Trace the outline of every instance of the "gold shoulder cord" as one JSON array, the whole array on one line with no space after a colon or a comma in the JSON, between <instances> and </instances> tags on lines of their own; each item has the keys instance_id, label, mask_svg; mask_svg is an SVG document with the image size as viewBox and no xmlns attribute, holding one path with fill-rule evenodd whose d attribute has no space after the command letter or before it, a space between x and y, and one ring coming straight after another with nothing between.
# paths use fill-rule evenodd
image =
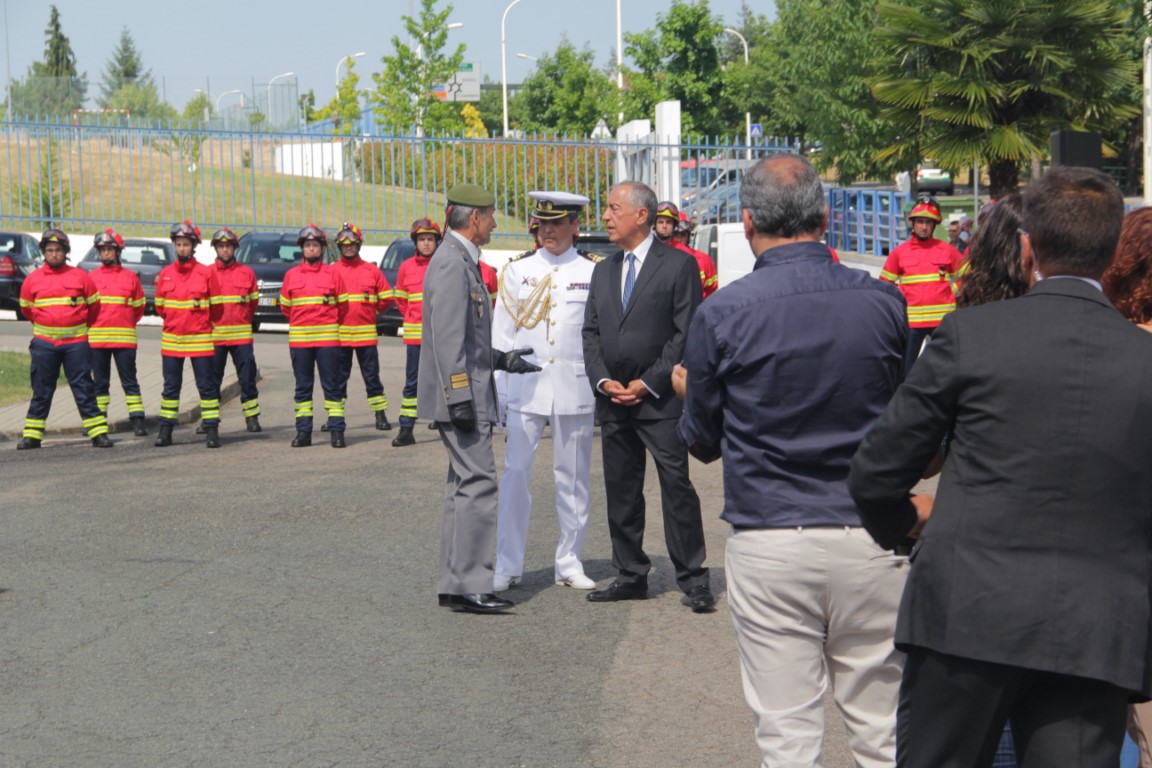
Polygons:
<instances>
[{"instance_id":1,"label":"gold shoulder cord","mask_svg":"<svg viewBox=\"0 0 1152 768\"><path fill-rule=\"evenodd\" d=\"M504 269L500 276L500 296L503 305L515 322L517 330L521 328L533 329L543 320L549 318L551 303L550 291L551 285L551 274L546 276L522 302L513 295L514 287L510 287L504 277Z\"/></svg>"}]
</instances>

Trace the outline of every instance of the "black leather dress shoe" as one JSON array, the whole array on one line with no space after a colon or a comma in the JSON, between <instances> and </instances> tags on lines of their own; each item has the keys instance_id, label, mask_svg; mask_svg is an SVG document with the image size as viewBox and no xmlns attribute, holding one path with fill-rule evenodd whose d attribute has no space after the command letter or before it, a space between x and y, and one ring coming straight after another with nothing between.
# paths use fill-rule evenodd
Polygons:
<instances>
[{"instance_id":1,"label":"black leather dress shoe","mask_svg":"<svg viewBox=\"0 0 1152 768\"><path fill-rule=\"evenodd\" d=\"M450 606L451 602L452 595L443 593L438 593L438 605L442 607L446 607Z\"/></svg>"},{"instance_id":2,"label":"black leather dress shoe","mask_svg":"<svg viewBox=\"0 0 1152 768\"><path fill-rule=\"evenodd\" d=\"M614 580L606 589L590 591L585 598L591 602L611 602L627 600L639 600L648 599L647 583L623 584Z\"/></svg>"},{"instance_id":3,"label":"black leather dress shoe","mask_svg":"<svg viewBox=\"0 0 1152 768\"><path fill-rule=\"evenodd\" d=\"M711 612L715 610L716 600L709 587L705 585L698 585L691 588L690 591L681 598L681 604L690 607L693 612L700 613Z\"/></svg>"},{"instance_id":4,"label":"black leather dress shoe","mask_svg":"<svg viewBox=\"0 0 1152 768\"><path fill-rule=\"evenodd\" d=\"M496 613L504 611L513 607L514 603L491 593L473 593L475 594L449 595L449 606L453 611L479 613Z\"/></svg>"}]
</instances>

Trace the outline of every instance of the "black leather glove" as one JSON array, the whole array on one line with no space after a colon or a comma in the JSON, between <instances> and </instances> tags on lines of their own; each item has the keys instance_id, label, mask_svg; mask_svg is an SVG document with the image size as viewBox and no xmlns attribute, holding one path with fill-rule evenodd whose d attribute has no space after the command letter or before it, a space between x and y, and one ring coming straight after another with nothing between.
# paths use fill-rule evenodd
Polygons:
<instances>
[{"instance_id":1,"label":"black leather glove","mask_svg":"<svg viewBox=\"0 0 1152 768\"><path fill-rule=\"evenodd\" d=\"M533 348L523 348L504 352L497 350L494 362L494 368L514 374L532 373L541 371L541 368L523 359L524 355L533 354Z\"/></svg>"},{"instance_id":2,"label":"black leather glove","mask_svg":"<svg viewBox=\"0 0 1152 768\"><path fill-rule=\"evenodd\" d=\"M471 400L453 404L449 406L450 421L453 427L458 431L464 433L471 433L475 431L477 426L477 420L475 411Z\"/></svg>"}]
</instances>

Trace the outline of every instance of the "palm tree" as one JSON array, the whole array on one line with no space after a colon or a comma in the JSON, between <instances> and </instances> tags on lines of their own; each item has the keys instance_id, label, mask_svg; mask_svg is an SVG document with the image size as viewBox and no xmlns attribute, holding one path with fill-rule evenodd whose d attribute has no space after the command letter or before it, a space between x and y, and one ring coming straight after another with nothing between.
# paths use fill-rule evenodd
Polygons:
<instances>
[{"instance_id":1,"label":"palm tree","mask_svg":"<svg viewBox=\"0 0 1152 768\"><path fill-rule=\"evenodd\" d=\"M881 72L872 79L872 94L886 106L882 113L898 127L901 138L878 153L881 158L897 157L908 167L929 156L946 167L967 167L978 161L988 169L993 197L1017 188L1021 163L1044 154L1050 133L1058 129L1107 131L1139 113L1139 105L1129 100L1138 70L1125 46L1125 27L1132 11L1113 0L915 0L911 6L885 2L878 7Z\"/></svg>"}]
</instances>

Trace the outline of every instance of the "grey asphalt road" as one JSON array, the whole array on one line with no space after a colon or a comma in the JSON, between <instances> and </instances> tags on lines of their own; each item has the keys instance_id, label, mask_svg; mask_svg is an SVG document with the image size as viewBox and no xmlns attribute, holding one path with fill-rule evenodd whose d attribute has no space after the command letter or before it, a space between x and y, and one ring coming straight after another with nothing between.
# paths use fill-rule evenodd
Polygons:
<instances>
[{"instance_id":1,"label":"grey asphalt road","mask_svg":"<svg viewBox=\"0 0 1152 768\"><path fill-rule=\"evenodd\" d=\"M558 528L550 511L551 472L545 440L532 484L538 507L530 531L524 584L508 593L519 605L505 616L461 615L436 606L434 585L446 458L436 433L418 425L416 447L393 449L390 433L375 432L356 377L350 391L348 449L333 451L318 431L313 448L292 450L292 386L285 333L260 333L257 340L264 433L243 434L238 401L224 406L221 450L207 451L189 426L177 429L175 447L156 450L149 439L118 435L114 449L93 451L83 438L61 439L33 453L0 443L0 765L9 768L52 766L270 766L535 767L755 766L760 760L740 687L738 661L725 599L712 615L694 615L680 605L662 539L654 472L649 470L649 548L654 557L653 600L615 605L588 605L583 593L553 585L551 559ZM714 588L724 590L719 466L692 465L703 502ZM604 583L612 576L598 444L593 462L593 508L585 555L587 574ZM403 375L403 348L398 339L380 340L390 417L395 421ZM842 728L831 706L826 766L851 766ZM0 335L26 335L27 323L0 322ZM62 389L56 407L73 407Z\"/></svg>"}]
</instances>

